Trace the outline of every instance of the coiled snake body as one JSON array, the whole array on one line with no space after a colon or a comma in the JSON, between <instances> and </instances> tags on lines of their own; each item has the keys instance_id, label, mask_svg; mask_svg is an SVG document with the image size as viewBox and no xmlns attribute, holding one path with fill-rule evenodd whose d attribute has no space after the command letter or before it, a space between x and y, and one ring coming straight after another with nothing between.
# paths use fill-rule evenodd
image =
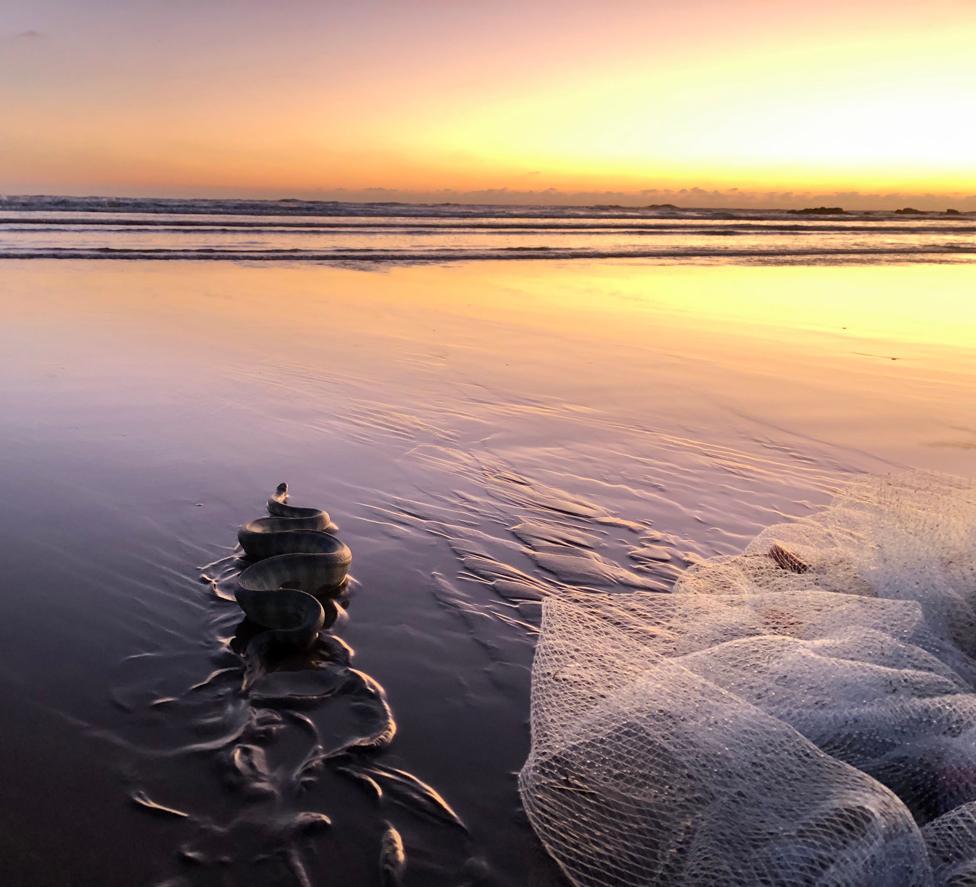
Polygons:
<instances>
[{"instance_id":1,"label":"coiled snake body","mask_svg":"<svg viewBox=\"0 0 976 887\"><path fill-rule=\"evenodd\" d=\"M281 483L266 505L270 516L253 520L239 529L238 538L248 559L254 562L239 574L234 596L250 622L268 630L272 641L305 648L313 643L326 622L326 613L318 597L329 598L341 590L346 580L351 560L351 550L333 534L335 528L326 512L319 509L289 505L287 484Z\"/></svg>"}]
</instances>

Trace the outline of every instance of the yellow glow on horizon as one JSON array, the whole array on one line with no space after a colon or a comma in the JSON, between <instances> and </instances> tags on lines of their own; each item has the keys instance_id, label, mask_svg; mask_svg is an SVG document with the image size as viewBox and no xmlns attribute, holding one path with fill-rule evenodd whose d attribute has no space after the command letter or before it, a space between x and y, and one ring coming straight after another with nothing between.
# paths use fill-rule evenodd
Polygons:
<instances>
[{"instance_id":1,"label":"yellow glow on horizon","mask_svg":"<svg viewBox=\"0 0 976 887\"><path fill-rule=\"evenodd\" d=\"M597 182L611 188L684 185L717 186L884 189L915 187L947 192L976 189L976 66L972 61L973 34L949 30L939 36L939 55L922 55L907 35L887 41L882 47L840 43L803 51L775 49L758 56L742 50L660 72L610 71L587 83L564 83L544 97L531 94L476 109L447 126L428 131L427 150L466 153L469 164L512 169L545 168L548 178L563 185Z\"/></svg>"},{"instance_id":2,"label":"yellow glow on horizon","mask_svg":"<svg viewBox=\"0 0 976 887\"><path fill-rule=\"evenodd\" d=\"M256 65L243 38L258 39L254 22L238 44L184 46L182 55L163 44L121 45L111 61L87 44L0 43L0 99L10 110L0 122L0 192L59 190L195 193L209 189L281 196L384 188L396 191L628 192L706 189L763 196L764 192L956 195L976 202L976 7L958 0L932 0L923 10L915 3L866 0L854 10L839 0L826 0L815 10L800 2L689 0L688 10L668 4L626 3L606 20L607 33L590 33L604 22L588 4L534 7L521 29L514 5L504 20L460 6L446 25L431 13L417 22L396 5L385 8L396 28L375 38L382 19L364 12L359 39L381 41L368 62L356 58L362 47L351 38L328 55L314 53L314 31L295 30L266 64ZM480 47L474 29L487 23L502 29ZM398 38L405 27L414 28L415 45ZM461 27L469 44L451 42ZM142 24L134 11L127 28Z\"/></svg>"}]
</instances>

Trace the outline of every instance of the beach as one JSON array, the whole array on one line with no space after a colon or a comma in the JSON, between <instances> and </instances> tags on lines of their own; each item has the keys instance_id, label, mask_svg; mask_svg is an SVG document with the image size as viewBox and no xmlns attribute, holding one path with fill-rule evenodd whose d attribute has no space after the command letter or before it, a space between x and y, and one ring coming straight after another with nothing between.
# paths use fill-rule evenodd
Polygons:
<instances>
[{"instance_id":1,"label":"beach","mask_svg":"<svg viewBox=\"0 0 976 887\"><path fill-rule=\"evenodd\" d=\"M541 597L580 589L667 591L684 569L706 557L738 553L764 526L811 514L853 477L912 468L976 475L976 266L885 256L858 264L630 259L349 262L273 261L95 261L66 256L3 261L2 388L5 594L0 690L4 712L0 848L11 883L120 885L374 883L386 822L404 837L407 885L563 883L521 811L515 776L529 751L529 680ZM323 675L294 663L257 698L243 698L233 640L241 616L210 581L233 551L238 526L262 513L266 497L285 480L295 503L327 508L353 554L348 622L335 631L354 650L352 665L381 687L397 724L396 738L375 757L388 781L382 799L328 761L301 792L288 779L315 746L338 746L360 734L364 705L327 690ZM262 761L233 754L244 726L258 730ZM332 826L303 830L309 811L329 816Z\"/></svg>"}]
</instances>

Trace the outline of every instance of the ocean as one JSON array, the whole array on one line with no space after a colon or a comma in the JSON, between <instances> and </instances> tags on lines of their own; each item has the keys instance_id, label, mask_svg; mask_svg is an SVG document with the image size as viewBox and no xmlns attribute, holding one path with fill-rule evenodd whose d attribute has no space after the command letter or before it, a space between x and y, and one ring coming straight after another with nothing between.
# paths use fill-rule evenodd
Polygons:
<instances>
[{"instance_id":1,"label":"ocean","mask_svg":"<svg viewBox=\"0 0 976 887\"><path fill-rule=\"evenodd\" d=\"M605 206L581 207L371 204L287 200L279 201L10 197L0 199L0 258L164 259L351 262L436 262L484 259L620 259L817 263L907 261L969 262L976 251L976 214L853 212L836 215L813 215L776 211Z\"/></svg>"}]
</instances>

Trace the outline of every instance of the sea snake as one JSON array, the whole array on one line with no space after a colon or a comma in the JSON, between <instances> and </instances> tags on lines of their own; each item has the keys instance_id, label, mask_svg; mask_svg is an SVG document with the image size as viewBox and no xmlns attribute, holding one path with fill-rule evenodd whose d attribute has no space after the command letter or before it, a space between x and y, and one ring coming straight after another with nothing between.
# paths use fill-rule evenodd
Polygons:
<instances>
[{"instance_id":1,"label":"sea snake","mask_svg":"<svg viewBox=\"0 0 976 887\"><path fill-rule=\"evenodd\" d=\"M238 575L235 598L250 622L268 630L271 640L292 646L307 647L313 643L326 622L326 613L318 597L329 598L341 589L346 580L351 560L351 550L331 532L336 529L327 513L319 509L289 505L287 483L281 483L267 502L268 516L251 521L240 528L238 538L246 556L252 563Z\"/></svg>"}]
</instances>

